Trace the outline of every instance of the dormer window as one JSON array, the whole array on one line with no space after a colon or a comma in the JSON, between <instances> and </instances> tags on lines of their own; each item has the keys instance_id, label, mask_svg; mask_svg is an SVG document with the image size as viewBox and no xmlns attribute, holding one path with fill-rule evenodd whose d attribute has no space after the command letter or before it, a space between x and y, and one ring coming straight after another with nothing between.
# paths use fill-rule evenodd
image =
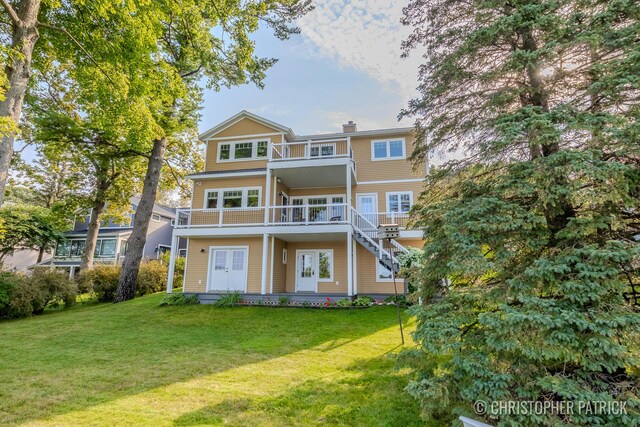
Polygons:
<instances>
[{"instance_id":1,"label":"dormer window","mask_svg":"<svg viewBox=\"0 0 640 427\"><path fill-rule=\"evenodd\" d=\"M254 140L250 141L240 141L225 143L220 143L218 146L218 162L250 160L266 158L269 144L269 140Z\"/></svg>"}]
</instances>

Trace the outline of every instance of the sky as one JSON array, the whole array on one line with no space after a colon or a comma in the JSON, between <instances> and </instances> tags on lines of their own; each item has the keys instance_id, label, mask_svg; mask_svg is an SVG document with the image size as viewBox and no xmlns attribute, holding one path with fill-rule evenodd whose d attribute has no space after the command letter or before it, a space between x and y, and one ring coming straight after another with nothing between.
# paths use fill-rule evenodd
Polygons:
<instances>
[{"instance_id":1,"label":"sky","mask_svg":"<svg viewBox=\"0 0 640 427\"><path fill-rule=\"evenodd\" d=\"M199 130L203 132L244 109L289 127L298 135L341 131L341 125L349 120L355 121L359 130L363 130L412 125L412 120L397 121L401 110L416 93L418 65L421 59L418 54L406 59L401 58L400 44L410 30L400 24L403 2L396 0L317 0L313 11L301 18L297 23L303 32L285 41L278 40L269 28L261 28L254 36L258 56L278 58L278 62L268 71L264 89L246 85L216 92L206 91Z\"/></svg>"}]
</instances>

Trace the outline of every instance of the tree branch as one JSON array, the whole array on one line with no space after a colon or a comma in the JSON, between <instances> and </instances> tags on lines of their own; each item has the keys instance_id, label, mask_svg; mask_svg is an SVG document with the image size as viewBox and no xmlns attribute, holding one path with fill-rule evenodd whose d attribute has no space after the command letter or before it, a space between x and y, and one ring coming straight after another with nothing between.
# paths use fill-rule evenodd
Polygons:
<instances>
[{"instance_id":1,"label":"tree branch","mask_svg":"<svg viewBox=\"0 0 640 427\"><path fill-rule=\"evenodd\" d=\"M13 8L8 2L7 0L0 0L1 3L3 7L7 12L12 22L17 26L18 26L24 23L22 22Z\"/></svg>"},{"instance_id":2,"label":"tree branch","mask_svg":"<svg viewBox=\"0 0 640 427\"><path fill-rule=\"evenodd\" d=\"M46 23L38 22L37 25L42 27L61 32L66 35L86 54L89 59L100 71L109 81L112 85L116 86L115 82L111 78L101 66L85 48L75 37L64 28L54 26ZM6 0L0 0L4 2Z\"/></svg>"}]
</instances>

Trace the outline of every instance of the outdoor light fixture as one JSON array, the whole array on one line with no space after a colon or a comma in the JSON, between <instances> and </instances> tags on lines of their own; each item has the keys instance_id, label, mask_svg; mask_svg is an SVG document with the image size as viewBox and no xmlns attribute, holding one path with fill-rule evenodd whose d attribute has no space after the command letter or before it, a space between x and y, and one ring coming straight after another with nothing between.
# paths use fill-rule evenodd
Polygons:
<instances>
[{"instance_id":1,"label":"outdoor light fixture","mask_svg":"<svg viewBox=\"0 0 640 427\"><path fill-rule=\"evenodd\" d=\"M205 248L203 248L199 251L202 253L205 253L206 252Z\"/></svg>"}]
</instances>

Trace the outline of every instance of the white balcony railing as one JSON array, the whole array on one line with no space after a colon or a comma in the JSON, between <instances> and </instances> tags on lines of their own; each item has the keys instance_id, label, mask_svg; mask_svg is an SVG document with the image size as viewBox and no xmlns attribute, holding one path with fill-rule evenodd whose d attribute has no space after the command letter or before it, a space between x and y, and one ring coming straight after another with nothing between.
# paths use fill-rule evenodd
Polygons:
<instances>
[{"instance_id":1,"label":"white balcony railing","mask_svg":"<svg viewBox=\"0 0 640 427\"><path fill-rule=\"evenodd\" d=\"M275 162L284 161L321 159L346 157L353 158L353 155L349 138L342 138L342 139L296 142L271 144L271 149L269 155L269 160Z\"/></svg>"},{"instance_id":2,"label":"white balcony railing","mask_svg":"<svg viewBox=\"0 0 640 427\"><path fill-rule=\"evenodd\" d=\"M236 208L208 209L178 209L177 213L187 219L176 224L175 228L216 227L225 227L244 226L242 227L273 225L332 224L348 223L347 215L348 211L346 203L343 204L299 205L266 207ZM265 210L269 211L265 222Z\"/></svg>"},{"instance_id":3,"label":"white balcony railing","mask_svg":"<svg viewBox=\"0 0 640 427\"><path fill-rule=\"evenodd\" d=\"M267 208L263 207L210 209L178 209L178 214L182 220L174 227L179 228L210 227L249 227L254 226L335 224L348 223L353 220L360 229L370 233L372 238L377 235L377 226L381 224L398 224L401 229L406 228L409 218L409 214L405 212L388 212L360 213L352 218L346 203L338 204L304 205L275 206ZM265 210L269 211L265 222ZM350 208L353 212L357 212L354 208Z\"/></svg>"}]
</instances>

